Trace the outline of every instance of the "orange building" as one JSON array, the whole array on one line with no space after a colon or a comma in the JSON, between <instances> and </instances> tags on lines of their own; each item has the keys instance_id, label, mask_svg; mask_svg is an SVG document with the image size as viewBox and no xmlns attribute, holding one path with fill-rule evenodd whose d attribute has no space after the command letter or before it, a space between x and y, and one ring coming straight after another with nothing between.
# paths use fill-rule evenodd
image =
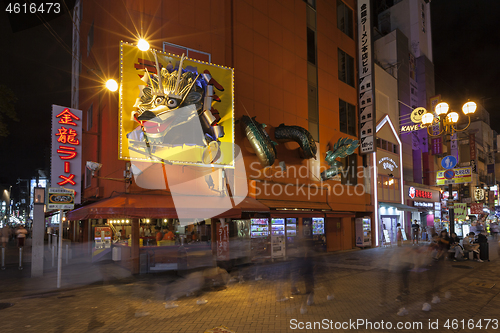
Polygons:
<instances>
[{"instance_id":1,"label":"orange building","mask_svg":"<svg viewBox=\"0 0 500 333\"><path fill-rule=\"evenodd\" d=\"M206 187L213 191L221 180L241 184L232 188L237 193L225 193L246 198L226 212L211 216L214 222L194 220L198 228L189 227L188 232L209 233L205 236L212 240L214 255L218 238L215 220L224 219L222 226L236 220L256 218L270 219L295 219L297 234L310 232L311 226L317 237L323 232L328 252L355 248L354 218L372 216L370 173L365 168L369 163L356 151L352 155L338 159L346 168L344 174L322 181L321 173L331 167L325 162L326 154L340 138L358 139L358 111L355 1L249 0L169 1L104 1L88 0L77 2L73 17L75 23L73 52L80 57L73 67L72 107L84 111L83 161L94 161L103 165L94 175L87 168L82 186L82 206L69 213L73 241L86 241L91 249L94 226L118 220L126 235L131 234L132 241L125 257L130 259L126 265L135 273L139 272L139 229L146 221L161 226L165 221L176 224L179 217L172 199L172 183L161 177L165 164L152 161L147 178L141 163L119 158L122 151L120 129L122 95L104 89L104 82L110 78L119 81L123 71L121 65L121 41L136 45L139 37L144 37L153 49L202 61L197 63L201 67L211 63L234 69L234 143L242 158L245 178L242 185L234 165L219 172L213 188L205 176ZM266 168L246 132L244 115L268 126L264 128L271 141L279 141ZM170 174L180 178L196 166L175 163L168 166ZM280 124L299 127L283 140L283 128L278 130ZM308 132L315 142L309 153L301 140L307 140ZM200 209L207 200L194 198L192 209ZM156 181L159 187L141 185L140 177L149 184ZM202 195L206 190L199 181L196 186ZM229 98L228 87L224 87L224 98Z\"/></svg>"}]
</instances>

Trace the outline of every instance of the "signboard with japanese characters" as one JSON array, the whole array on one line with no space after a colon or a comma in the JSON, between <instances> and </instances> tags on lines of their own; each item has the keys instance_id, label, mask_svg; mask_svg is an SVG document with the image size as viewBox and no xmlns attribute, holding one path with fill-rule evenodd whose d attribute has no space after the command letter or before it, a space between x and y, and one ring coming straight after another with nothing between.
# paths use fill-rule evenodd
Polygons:
<instances>
[{"instance_id":1,"label":"signboard with japanese characters","mask_svg":"<svg viewBox=\"0 0 500 333\"><path fill-rule=\"evenodd\" d=\"M51 164L51 186L55 188L59 186L75 191L74 203L78 205L81 201L80 196L81 181L82 176L81 167L82 162L81 158L82 136L82 111L61 106L52 105L52 135Z\"/></svg>"},{"instance_id":2,"label":"signboard with japanese characters","mask_svg":"<svg viewBox=\"0 0 500 333\"><path fill-rule=\"evenodd\" d=\"M376 151L375 136L375 116L374 85L372 72L373 66L371 32L371 13L369 0L358 0L358 38L359 70L359 94L358 99L359 103L360 143L360 154L366 154L371 153Z\"/></svg>"},{"instance_id":3,"label":"signboard with japanese characters","mask_svg":"<svg viewBox=\"0 0 500 333\"><path fill-rule=\"evenodd\" d=\"M454 215L456 219L464 220L466 218L467 212L467 204L465 203L455 203L454 206Z\"/></svg>"},{"instance_id":4,"label":"signboard with japanese characters","mask_svg":"<svg viewBox=\"0 0 500 333\"><path fill-rule=\"evenodd\" d=\"M470 183L472 180L472 171L470 166L465 168L456 168L448 170L443 170L437 171L437 175L436 182L437 185L460 184ZM446 177L446 173L453 173L453 178Z\"/></svg>"},{"instance_id":5,"label":"signboard with japanese characters","mask_svg":"<svg viewBox=\"0 0 500 333\"><path fill-rule=\"evenodd\" d=\"M217 236L217 260L229 260L229 225L225 223L224 227L221 223L217 223L217 230L216 228Z\"/></svg>"},{"instance_id":6,"label":"signboard with japanese characters","mask_svg":"<svg viewBox=\"0 0 500 333\"><path fill-rule=\"evenodd\" d=\"M483 203L471 203L470 208L471 214L483 214Z\"/></svg>"},{"instance_id":7,"label":"signboard with japanese characters","mask_svg":"<svg viewBox=\"0 0 500 333\"><path fill-rule=\"evenodd\" d=\"M476 173L477 171L477 159L476 148L475 137L475 133L470 133L469 136L470 157L471 162L472 172Z\"/></svg>"}]
</instances>

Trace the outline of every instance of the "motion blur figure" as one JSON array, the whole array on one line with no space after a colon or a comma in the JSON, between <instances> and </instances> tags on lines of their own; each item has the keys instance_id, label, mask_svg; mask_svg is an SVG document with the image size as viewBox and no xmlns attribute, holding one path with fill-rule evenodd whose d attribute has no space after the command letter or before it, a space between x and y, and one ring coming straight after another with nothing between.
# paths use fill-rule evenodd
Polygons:
<instances>
[{"instance_id":1,"label":"motion blur figure","mask_svg":"<svg viewBox=\"0 0 500 333\"><path fill-rule=\"evenodd\" d=\"M196 296L197 298L196 304L201 305L205 304L208 302L204 296L203 290L206 288L216 286L226 286L230 277L226 270L216 267L214 268L209 268L202 271L195 272L188 274L184 277L168 285L165 294L166 303L165 308L176 308L178 305L175 301L183 296Z\"/></svg>"}]
</instances>

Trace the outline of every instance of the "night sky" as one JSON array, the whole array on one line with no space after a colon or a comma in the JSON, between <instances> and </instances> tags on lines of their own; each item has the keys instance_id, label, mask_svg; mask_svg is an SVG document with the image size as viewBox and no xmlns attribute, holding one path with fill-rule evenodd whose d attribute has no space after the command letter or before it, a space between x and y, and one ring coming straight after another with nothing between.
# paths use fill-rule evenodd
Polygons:
<instances>
[{"instance_id":1,"label":"night sky","mask_svg":"<svg viewBox=\"0 0 500 333\"><path fill-rule=\"evenodd\" d=\"M15 184L17 178L26 179L34 176L37 168L49 169L50 157L50 121L52 104L70 106L71 72L71 56L61 43L71 50L72 23L70 17L66 15L50 21L49 25L63 41L59 43L54 36L42 25L14 33L4 10L6 2L0 1L2 8L0 12L0 41L3 49L0 55L1 70L0 84L5 84L14 91L18 99L16 106L19 122L8 121L10 134L7 138L0 137L0 154L2 158L0 178L0 184ZM500 74L498 59L500 52L500 29L497 23L500 10L500 0L431 0L433 49L435 70L436 92L458 109L467 98L483 104L490 113L492 127L500 133L500 98L497 91Z\"/></svg>"}]
</instances>

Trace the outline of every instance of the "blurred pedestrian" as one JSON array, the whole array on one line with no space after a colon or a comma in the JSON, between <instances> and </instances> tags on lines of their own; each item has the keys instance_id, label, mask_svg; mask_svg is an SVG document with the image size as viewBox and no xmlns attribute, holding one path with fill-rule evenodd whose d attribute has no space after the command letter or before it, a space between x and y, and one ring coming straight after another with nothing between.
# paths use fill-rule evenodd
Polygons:
<instances>
[{"instance_id":1,"label":"blurred pedestrian","mask_svg":"<svg viewBox=\"0 0 500 333\"><path fill-rule=\"evenodd\" d=\"M497 222L493 222L495 223L492 223L491 228L491 232L493 236L493 237L496 241L498 238L498 234L500 230L499 226Z\"/></svg>"},{"instance_id":2,"label":"blurred pedestrian","mask_svg":"<svg viewBox=\"0 0 500 333\"><path fill-rule=\"evenodd\" d=\"M16 231L17 239L18 243L18 247L24 247L25 241L26 236L28 232L27 231L22 224Z\"/></svg>"},{"instance_id":3,"label":"blurred pedestrian","mask_svg":"<svg viewBox=\"0 0 500 333\"><path fill-rule=\"evenodd\" d=\"M6 248L9 240L10 233L10 229L6 223L5 223L1 231L1 237L2 247Z\"/></svg>"},{"instance_id":4,"label":"blurred pedestrian","mask_svg":"<svg viewBox=\"0 0 500 333\"><path fill-rule=\"evenodd\" d=\"M399 223L397 223L397 246L400 247L402 246L402 235L401 224Z\"/></svg>"}]
</instances>

